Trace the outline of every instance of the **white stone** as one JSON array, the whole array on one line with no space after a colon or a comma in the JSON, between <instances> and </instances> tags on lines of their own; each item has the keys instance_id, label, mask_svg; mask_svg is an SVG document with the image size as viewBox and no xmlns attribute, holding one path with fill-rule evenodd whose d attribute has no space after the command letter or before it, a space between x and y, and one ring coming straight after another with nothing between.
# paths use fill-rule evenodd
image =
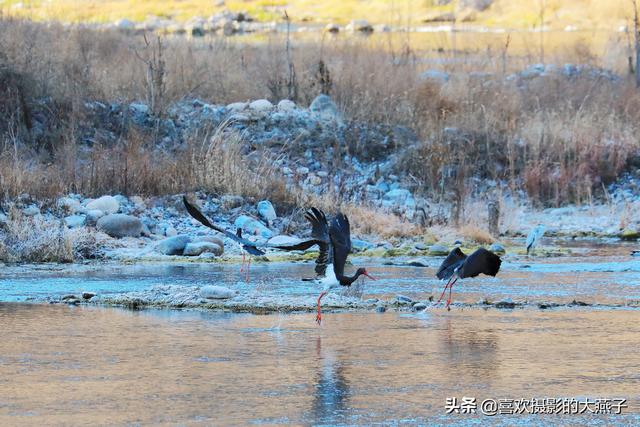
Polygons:
<instances>
[{"instance_id":1,"label":"white stone","mask_svg":"<svg viewBox=\"0 0 640 427\"><path fill-rule=\"evenodd\" d=\"M277 105L278 110L288 112L292 111L296 109L296 105L293 101L286 99L280 101Z\"/></svg>"},{"instance_id":2,"label":"white stone","mask_svg":"<svg viewBox=\"0 0 640 427\"><path fill-rule=\"evenodd\" d=\"M269 111L273 108L273 104L269 101L265 99L259 99L261 100L256 100L250 103L249 106L252 110L260 112L265 112Z\"/></svg>"},{"instance_id":3,"label":"white stone","mask_svg":"<svg viewBox=\"0 0 640 427\"><path fill-rule=\"evenodd\" d=\"M116 198L109 195L106 195L91 201L86 204L87 210L99 210L107 214L114 214L118 212L120 208L120 204Z\"/></svg>"}]
</instances>

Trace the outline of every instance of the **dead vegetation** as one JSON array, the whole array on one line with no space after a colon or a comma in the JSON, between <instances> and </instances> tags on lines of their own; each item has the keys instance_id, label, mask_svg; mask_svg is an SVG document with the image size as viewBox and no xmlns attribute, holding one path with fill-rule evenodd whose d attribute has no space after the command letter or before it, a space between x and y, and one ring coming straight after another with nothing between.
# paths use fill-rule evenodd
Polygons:
<instances>
[{"instance_id":1,"label":"dead vegetation","mask_svg":"<svg viewBox=\"0 0 640 427\"><path fill-rule=\"evenodd\" d=\"M640 94L632 82L586 77L566 78L552 76L518 85L505 76L534 61L535 55L512 57L490 53L438 53L444 65L439 67L456 77L443 84L417 79L424 66L410 49L400 52L356 40L328 42L320 46L298 42L285 51L283 41L276 39L263 43L243 44L225 39L194 41L180 38L148 39L111 32L2 19L0 23L0 189L3 198L12 198L26 191L35 197L51 198L71 191L91 195L114 193L153 195L199 190L267 198L287 206L307 205L311 197L294 188L287 188L274 167L272 153L245 152L240 135L222 130L204 130L174 152L158 148L154 136L128 130L115 145L96 143L89 149L81 144L78 129L85 116L84 103L89 100L126 102L146 99L160 117L172 102L192 97L219 104L267 97L277 102L276 94L291 93L299 104L306 105L321 92L328 92L350 120L409 126L418 133L421 143L408 147L394 146L388 154L399 154L398 170L412 178L413 190L441 201L466 200L476 189L473 179L494 180L515 191L524 191L536 203L549 205L590 202L638 156L637 124L640 120ZM367 221L371 211L326 194L328 205L341 205L369 231L381 230L386 238L415 232L414 226L386 213L377 213L374 221ZM551 58L557 63L576 62L598 67L600 59L582 45ZM44 114L45 129L33 127L35 113ZM291 68L296 70L295 88L289 88ZM489 78L472 78L470 72L491 73ZM489 238L472 231L474 237L488 242ZM624 45L618 59L626 64ZM607 55L615 55L615 45Z\"/></svg>"}]
</instances>

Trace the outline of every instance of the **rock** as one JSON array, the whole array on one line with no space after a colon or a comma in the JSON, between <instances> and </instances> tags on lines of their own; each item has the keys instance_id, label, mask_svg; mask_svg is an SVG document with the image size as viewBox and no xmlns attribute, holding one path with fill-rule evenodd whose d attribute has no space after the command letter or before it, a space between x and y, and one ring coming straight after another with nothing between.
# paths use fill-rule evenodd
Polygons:
<instances>
[{"instance_id":1,"label":"rock","mask_svg":"<svg viewBox=\"0 0 640 427\"><path fill-rule=\"evenodd\" d=\"M296 169L296 173L302 175L307 175L309 172L309 168L305 167L299 167Z\"/></svg>"},{"instance_id":2,"label":"rock","mask_svg":"<svg viewBox=\"0 0 640 427\"><path fill-rule=\"evenodd\" d=\"M405 261L404 265L418 267L428 267L428 263L426 259L422 258L415 258Z\"/></svg>"},{"instance_id":3,"label":"rock","mask_svg":"<svg viewBox=\"0 0 640 427\"><path fill-rule=\"evenodd\" d=\"M301 240L298 238L292 236L282 235L277 235L269 239L267 243L270 245L293 245L299 243Z\"/></svg>"},{"instance_id":4,"label":"rock","mask_svg":"<svg viewBox=\"0 0 640 427\"><path fill-rule=\"evenodd\" d=\"M428 249L428 247L425 243L421 242L419 242L414 245L414 248L418 250L423 251L427 249Z\"/></svg>"},{"instance_id":5,"label":"rock","mask_svg":"<svg viewBox=\"0 0 640 427\"><path fill-rule=\"evenodd\" d=\"M504 246L498 242L494 242L490 247L489 250L493 252L498 255L501 255L506 253L506 250Z\"/></svg>"},{"instance_id":6,"label":"rock","mask_svg":"<svg viewBox=\"0 0 640 427\"><path fill-rule=\"evenodd\" d=\"M226 195L221 197L221 203L224 209L231 209L239 207L244 203L244 200L242 196L232 195Z\"/></svg>"},{"instance_id":7,"label":"rock","mask_svg":"<svg viewBox=\"0 0 640 427\"><path fill-rule=\"evenodd\" d=\"M505 299L498 302L493 305L497 308L502 309L512 309L516 307L516 303L514 302L509 298L505 298Z\"/></svg>"},{"instance_id":8,"label":"rock","mask_svg":"<svg viewBox=\"0 0 640 427\"><path fill-rule=\"evenodd\" d=\"M314 174L308 174L310 175L306 178L305 183L312 186L317 186L321 184L322 183L322 179Z\"/></svg>"},{"instance_id":9,"label":"rock","mask_svg":"<svg viewBox=\"0 0 640 427\"><path fill-rule=\"evenodd\" d=\"M207 299L226 299L233 298L238 293L226 287L212 285L208 285L201 288L199 293L200 297Z\"/></svg>"},{"instance_id":10,"label":"rock","mask_svg":"<svg viewBox=\"0 0 640 427\"><path fill-rule=\"evenodd\" d=\"M353 238L351 240L352 246L352 250L355 252L361 252L366 250L373 249L376 245L373 243L364 240Z\"/></svg>"},{"instance_id":11,"label":"rock","mask_svg":"<svg viewBox=\"0 0 640 427\"><path fill-rule=\"evenodd\" d=\"M130 237L139 237L142 232L143 225L140 219L136 217L124 214L110 214L100 218L97 222L97 228L110 236L115 238Z\"/></svg>"},{"instance_id":12,"label":"rock","mask_svg":"<svg viewBox=\"0 0 640 427\"><path fill-rule=\"evenodd\" d=\"M259 221L256 219L245 215L241 215L235 220L234 225L239 228L240 228L245 232L252 235L260 236L267 239L272 237L274 233Z\"/></svg>"},{"instance_id":13,"label":"rock","mask_svg":"<svg viewBox=\"0 0 640 427\"><path fill-rule=\"evenodd\" d=\"M86 225L90 226L94 226L96 225L98 220L104 216L106 216L104 212L100 210L90 210L86 212L85 223Z\"/></svg>"},{"instance_id":14,"label":"rock","mask_svg":"<svg viewBox=\"0 0 640 427\"><path fill-rule=\"evenodd\" d=\"M178 233L176 229L170 224L165 224L163 228L162 226L162 235L169 237L177 236Z\"/></svg>"},{"instance_id":15,"label":"rock","mask_svg":"<svg viewBox=\"0 0 640 427\"><path fill-rule=\"evenodd\" d=\"M354 32L371 33L374 31L372 26L365 20L352 20L345 28L346 31Z\"/></svg>"},{"instance_id":16,"label":"rock","mask_svg":"<svg viewBox=\"0 0 640 427\"><path fill-rule=\"evenodd\" d=\"M448 255L449 251L449 249L445 246L438 244L434 244L429 247L429 255L434 256L444 256Z\"/></svg>"},{"instance_id":17,"label":"rock","mask_svg":"<svg viewBox=\"0 0 640 427\"><path fill-rule=\"evenodd\" d=\"M204 253L211 253L217 256L222 255L223 251L222 247L214 243L203 241L201 242L195 242L189 243L185 246L183 251L183 255L188 256L198 256Z\"/></svg>"},{"instance_id":18,"label":"rock","mask_svg":"<svg viewBox=\"0 0 640 427\"><path fill-rule=\"evenodd\" d=\"M407 303L412 303L413 301L411 298L403 295L396 295L395 299L399 302L404 304Z\"/></svg>"},{"instance_id":19,"label":"rock","mask_svg":"<svg viewBox=\"0 0 640 427\"><path fill-rule=\"evenodd\" d=\"M262 201L258 202L257 207L258 212L260 216L267 224L271 224L277 217L275 210L271 202L267 200Z\"/></svg>"},{"instance_id":20,"label":"rock","mask_svg":"<svg viewBox=\"0 0 640 427\"><path fill-rule=\"evenodd\" d=\"M191 237L184 235L178 235L176 236L170 237L160 241L156 246L155 250L160 253L166 255L182 255L184 251L186 246L191 242Z\"/></svg>"},{"instance_id":21,"label":"rock","mask_svg":"<svg viewBox=\"0 0 640 427\"><path fill-rule=\"evenodd\" d=\"M146 209L146 204L143 198L139 196L133 196L129 199L134 205L136 209L136 210L143 211Z\"/></svg>"},{"instance_id":22,"label":"rock","mask_svg":"<svg viewBox=\"0 0 640 427\"><path fill-rule=\"evenodd\" d=\"M342 121L342 117L338 110L336 105L329 96L324 94L320 94L314 99L309 108L313 115L322 120L340 122Z\"/></svg>"},{"instance_id":23,"label":"rock","mask_svg":"<svg viewBox=\"0 0 640 427\"><path fill-rule=\"evenodd\" d=\"M416 311L421 311L426 309L427 308L427 304L423 302L417 302L413 304L412 308Z\"/></svg>"},{"instance_id":24,"label":"rock","mask_svg":"<svg viewBox=\"0 0 640 427\"><path fill-rule=\"evenodd\" d=\"M0 213L0 228L5 226L7 224L8 220L8 219L7 215L1 212Z\"/></svg>"},{"instance_id":25,"label":"rock","mask_svg":"<svg viewBox=\"0 0 640 427\"><path fill-rule=\"evenodd\" d=\"M620 234L620 238L623 240L637 240L640 236L640 230L626 229Z\"/></svg>"},{"instance_id":26,"label":"rock","mask_svg":"<svg viewBox=\"0 0 640 427\"><path fill-rule=\"evenodd\" d=\"M216 237L212 236L200 236L192 239L191 243L206 242L212 243L218 246L221 250L222 251L218 256L222 255L225 246L223 241L220 239Z\"/></svg>"},{"instance_id":27,"label":"rock","mask_svg":"<svg viewBox=\"0 0 640 427\"><path fill-rule=\"evenodd\" d=\"M114 25L118 30L125 31L130 31L135 29L135 23L127 19L120 19L114 23Z\"/></svg>"},{"instance_id":28,"label":"rock","mask_svg":"<svg viewBox=\"0 0 640 427\"><path fill-rule=\"evenodd\" d=\"M494 0L459 0L457 7L458 10L470 9L474 11L480 12L485 10L489 8L492 4Z\"/></svg>"},{"instance_id":29,"label":"rock","mask_svg":"<svg viewBox=\"0 0 640 427\"><path fill-rule=\"evenodd\" d=\"M96 296L96 294L91 292L83 292L82 294L82 298L86 300L89 300L95 296Z\"/></svg>"},{"instance_id":30,"label":"rock","mask_svg":"<svg viewBox=\"0 0 640 427\"><path fill-rule=\"evenodd\" d=\"M340 29L339 25L338 25L334 23L329 23L325 26L324 31L334 34L335 34L339 33Z\"/></svg>"},{"instance_id":31,"label":"rock","mask_svg":"<svg viewBox=\"0 0 640 427\"><path fill-rule=\"evenodd\" d=\"M40 209L35 205L31 205L27 207L26 207L22 210L22 214L29 217L35 216L40 214Z\"/></svg>"},{"instance_id":32,"label":"rock","mask_svg":"<svg viewBox=\"0 0 640 427\"><path fill-rule=\"evenodd\" d=\"M61 197L57 202L57 206L64 212L70 215L72 215L77 212L82 210L82 207L79 201L73 198L69 197Z\"/></svg>"},{"instance_id":33,"label":"rock","mask_svg":"<svg viewBox=\"0 0 640 427\"><path fill-rule=\"evenodd\" d=\"M397 206L402 206L406 204L407 200L414 198L409 190L403 189L398 188L390 191L384 194L383 199L392 203Z\"/></svg>"},{"instance_id":34,"label":"rock","mask_svg":"<svg viewBox=\"0 0 640 427\"><path fill-rule=\"evenodd\" d=\"M77 299L76 295L72 294L68 294L61 297L62 302L63 301L64 301L72 299Z\"/></svg>"},{"instance_id":35,"label":"rock","mask_svg":"<svg viewBox=\"0 0 640 427\"><path fill-rule=\"evenodd\" d=\"M635 256L640 257L640 250L638 251L632 251L631 256Z\"/></svg>"},{"instance_id":36,"label":"rock","mask_svg":"<svg viewBox=\"0 0 640 427\"><path fill-rule=\"evenodd\" d=\"M75 228L79 227L84 226L86 219L86 217L81 215L73 215L65 217L64 221L68 228Z\"/></svg>"},{"instance_id":37,"label":"rock","mask_svg":"<svg viewBox=\"0 0 640 427\"><path fill-rule=\"evenodd\" d=\"M380 313L384 313L386 311L386 307L381 305L380 305L376 307L376 312Z\"/></svg>"},{"instance_id":38,"label":"rock","mask_svg":"<svg viewBox=\"0 0 640 427\"><path fill-rule=\"evenodd\" d=\"M427 70L419 74L419 80L426 82L432 82L442 84L446 83L449 79L449 75L448 73L436 70Z\"/></svg>"},{"instance_id":39,"label":"rock","mask_svg":"<svg viewBox=\"0 0 640 427\"><path fill-rule=\"evenodd\" d=\"M256 100L252 102L249 104L249 108L257 112L267 112L273 109L273 104L269 101L265 99L259 99L261 100Z\"/></svg>"},{"instance_id":40,"label":"rock","mask_svg":"<svg viewBox=\"0 0 640 427\"><path fill-rule=\"evenodd\" d=\"M107 214L114 214L118 212L120 208L120 204L116 198L108 195L99 198L91 201L86 204L87 210L99 210Z\"/></svg>"},{"instance_id":41,"label":"rock","mask_svg":"<svg viewBox=\"0 0 640 427\"><path fill-rule=\"evenodd\" d=\"M296 105L293 101L286 99L280 101L277 105L277 109L280 111L288 112L293 111L296 109Z\"/></svg>"},{"instance_id":42,"label":"rock","mask_svg":"<svg viewBox=\"0 0 640 427\"><path fill-rule=\"evenodd\" d=\"M227 105L226 108L229 112L234 113L240 112L244 110L248 107L248 104L243 102L235 102L237 103L232 103Z\"/></svg>"}]
</instances>

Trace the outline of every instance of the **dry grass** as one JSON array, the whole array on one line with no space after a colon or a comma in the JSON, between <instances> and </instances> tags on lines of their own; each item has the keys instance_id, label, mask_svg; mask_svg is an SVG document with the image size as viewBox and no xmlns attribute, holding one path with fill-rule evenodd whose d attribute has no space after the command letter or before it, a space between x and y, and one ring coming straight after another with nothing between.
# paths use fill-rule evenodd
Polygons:
<instances>
[{"instance_id":1,"label":"dry grass","mask_svg":"<svg viewBox=\"0 0 640 427\"><path fill-rule=\"evenodd\" d=\"M482 245L487 245L492 243L496 240L492 235L485 230L475 225L466 225L459 228L459 232L465 240L476 243Z\"/></svg>"},{"instance_id":2,"label":"dry grass","mask_svg":"<svg viewBox=\"0 0 640 427\"><path fill-rule=\"evenodd\" d=\"M0 262L26 262L33 263L48 262L65 263L77 260L102 258L104 248L108 246L109 236L84 227L70 230L66 226L63 221L46 218L40 215L32 217L24 216L19 209L13 208L9 211L8 220L0 229Z\"/></svg>"},{"instance_id":3,"label":"dry grass","mask_svg":"<svg viewBox=\"0 0 640 427\"><path fill-rule=\"evenodd\" d=\"M5 262L73 262L73 245L67 233L66 226L61 221L53 220L47 220L40 216L32 217L25 217L18 210L12 209L9 215L8 221L0 232L0 259Z\"/></svg>"},{"instance_id":4,"label":"dry grass","mask_svg":"<svg viewBox=\"0 0 640 427\"><path fill-rule=\"evenodd\" d=\"M364 206L358 206L349 204L342 207L342 211L348 216L352 225L352 232L359 235L375 235L386 239L404 237L416 236L422 234L421 227L400 218L394 214L385 212L379 209L375 209Z\"/></svg>"},{"instance_id":5,"label":"dry grass","mask_svg":"<svg viewBox=\"0 0 640 427\"><path fill-rule=\"evenodd\" d=\"M394 140L381 155L399 154L398 170L412 178L413 190L440 201L465 200L477 193L476 178L506 183L508 190L525 191L534 202L547 205L590 202L627 167L639 150L640 94L631 82L611 82L605 79L549 77L518 85L503 76L537 60L537 53L515 57L494 52L415 52L410 49L396 50L358 39L327 40L320 46L313 42L295 42L291 54L297 77L298 104L306 105L319 93L318 64L321 59L331 74L330 93L349 120L409 126L417 132L422 142L409 148ZM287 188L271 164L279 153L257 150L247 155L240 136L224 129L203 130L184 146L171 151L158 148L154 136L127 128L115 144L97 141L89 151L82 146L79 128L86 118L85 100L129 102L149 98L148 64L139 59L154 56L141 37L53 25L46 26L6 19L0 21L0 83L0 127L0 193L7 199L27 191L35 197L50 198L70 191L91 195L116 192L149 195L201 190L269 198L285 206L308 206L314 197L294 188ZM265 97L276 103L285 93L286 59L282 41L275 37L264 43L244 44L224 39L193 40L174 38L163 41L163 106L185 98L199 98L207 102L226 103ZM626 64L624 39L615 39L602 59L583 44L549 53L548 61L594 64ZM391 214L381 213L371 222L367 208L350 207L334 195L324 195L329 207L343 206L369 230L381 230L387 237L415 232ZM454 75L445 85L422 82L416 77L424 67L421 55L431 59L435 67ZM342 155L360 156L363 151L358 143L348 143L329 169L338 170ZM486 71L495 77L489 82L470 78L468 71ZM36 129L33 125L35 114L45 115L46 129Z\"/></svg>"}]
</instances>

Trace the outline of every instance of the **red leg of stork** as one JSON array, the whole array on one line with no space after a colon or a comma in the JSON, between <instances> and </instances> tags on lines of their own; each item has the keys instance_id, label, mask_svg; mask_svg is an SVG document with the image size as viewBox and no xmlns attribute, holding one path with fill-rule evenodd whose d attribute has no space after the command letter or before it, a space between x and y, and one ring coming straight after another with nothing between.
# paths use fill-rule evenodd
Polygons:
<instances>
[{"instance_id":1,"label":"red leg of stork","mask_svg":"<svg viewBox=\"0 0 640 427\"><path fill-rule=\"evenodd\" d=\"M444 288L437 302L438 303L440 303L447 289L451 283L453 276L452 276L447 283Z\"/></svg>"},{"instance_id":2,"label":"red leg of stork","mask_svg":"<svg viewBox=\"0 0 640 427\"><path fill-rule=\"evenodd\" d=\"M242 262L239 273L242 274L244 272L245 260L245 254L243 251L242 256Z\"/></svg>"},{"instance_id":3,"label":"red leg of stork","mask_svg":"<svg viewBox=\"0 0 640 427\"><path fill-rule=\"evenodd\" d=\"M452 290L452 286L454 285L458 278L456 278L449 286L449 295L445 308L447 308L447 310L450 310L450 307L449 307L452 301L451 296Z\"/></svg>"},{"instance_id":4,"label":"red leg of stork","mask_svg":"<svg viewBox=\"0 0 640 427\"><path fill-rule=\"evenodd\" d=\"M320 326L322 318L321 315L321 299L328 293L326 292L322 292L318 298L317 303L317 314L316 321Z\"/></svg>"}]
</instances>

